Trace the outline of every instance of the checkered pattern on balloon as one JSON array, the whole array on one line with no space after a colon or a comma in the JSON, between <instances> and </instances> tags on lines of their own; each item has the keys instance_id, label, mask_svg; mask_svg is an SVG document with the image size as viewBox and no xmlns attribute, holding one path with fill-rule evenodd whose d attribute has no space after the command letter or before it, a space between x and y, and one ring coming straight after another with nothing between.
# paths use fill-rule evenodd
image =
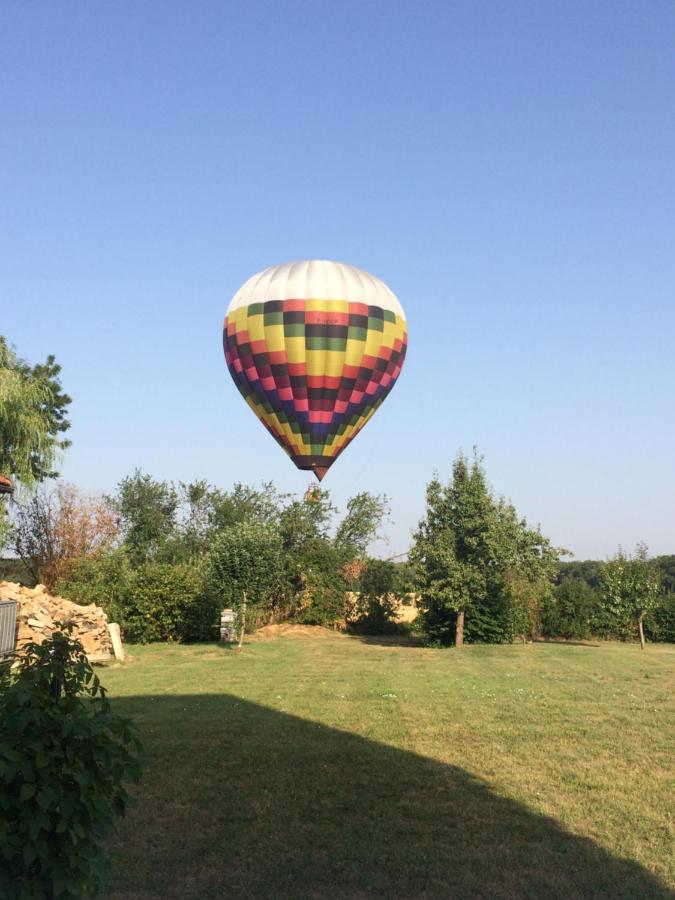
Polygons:
<instances>
[{"instance_id":1,"label":"checkered pattern on balloon","mask_svg":"<svg viewBox=\"0 0 675 900\"><path fill-rule=\"evenodd\" d=\"M224 346L227 365L237 387L254 412L299 468L313 470L320 478L371 418L392 389L401 371L407 349L407 328L405 318L395 310L370 303L336 299L273 299L239 306L229 311L225 319Z\"/></svg>"}]
</instances>

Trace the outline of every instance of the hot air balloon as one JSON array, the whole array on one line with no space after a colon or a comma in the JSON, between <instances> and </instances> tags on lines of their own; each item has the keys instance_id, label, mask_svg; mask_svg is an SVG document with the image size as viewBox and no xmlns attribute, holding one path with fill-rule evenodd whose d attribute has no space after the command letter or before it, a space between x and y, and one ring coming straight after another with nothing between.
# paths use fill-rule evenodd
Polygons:
<instances>
[{"instance_id":1,"label":"hot air balloon","mask_svg":"<svg viewBox=\"0 0 675 900\"><path fill-rule=\"evenodd\" d=\"M300 470L312 470L320 481L328 469L369 420L392 389L400 373L407 349L407 326L403 310L396 296L382 281L362 269L333 261L309 260L273 266L250 278L235 294L226 313L223 337L226 362L233 380L250 407Z\"/></svg>"}]
</instances>

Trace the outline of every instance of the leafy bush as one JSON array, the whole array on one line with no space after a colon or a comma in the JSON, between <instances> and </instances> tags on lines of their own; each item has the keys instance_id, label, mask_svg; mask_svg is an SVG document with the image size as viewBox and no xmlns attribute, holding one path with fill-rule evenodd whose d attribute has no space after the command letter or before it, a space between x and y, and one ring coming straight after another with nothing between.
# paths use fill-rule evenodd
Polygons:
<instances>
[{"instance_id":1,"label":"leafy bush","mask_svg":"<svg viewBox=\"0 0 675 900\"><path fill-rule=\"evenodd\" d=\"M427 646L435 648L450 646L455 641L456 631L457 611L450 609L438 603L432 602L424 607L424 597L422 600L421 613L416 621L416 628L424 635Z\"/></svg>"},{"instance_id":2,"label":"leafy bush","mask_svg":"<svg viewBox=\"0 0 675 900\"><path fill-rule=\"evenodd\" d=\"M601 610L601 597L598 591L593 589L585 580L575 576L564 576L552 595L543 606L541 621L543 635L550 637L562 637L568 639L584 640L592 637L592 624L599 625L599 617Z\"/></svg>"},{"instance_id":3,"label":"leafy bush","mask_svg":"<svg viewBox=\"0 0 675 900\"><path fill-rule=\"evenodd\" d=\"M56 592L83 606L93 603L102 607L110 620L119 623L124 629L125 619L125 610L130 592L133 574L127 554L124 550L120 549L99 556L82 558L76 563L67 579L61 579L56 586Z\"/></svg>"},{"instance_id":4,"label":"leafy bush","mask_svg":"<svg viewBox=\"0 0 675 900\"><path fill-rule=\"evenodd\" d=\"M492 644L507 643L513 641L517 635L527 631L527 624L520 614L521 610L515 602L506 584L494 581L480 603L469 603L467 607L467 616L465 624L465 640L469 643L488 643Z\"/></svg>"},{"instance_id":5,"label":"leafy bush","mask_svg":"<svg viewBox=\"0 0 675 900\"><path fill-rule=\"evenodd\" d=\"M344 627L347 613L347 602L345 584L339 572L317 568L308 572L306 576L306 585L299 597L299 607L297 613L297 621L304 624L340 628Z\"/></svg>"},{"instance_id":6,"label":"leafy bush","mask_svg":"<svg viewBox=\"0 0 675 900\"><path fill-rule=\"evenodd\" d=\"M660 595L658 606L645 617L645 631L649 640L675 643L675 591Z\"/></svg>"},{"instance_id":7,"label":"leafy bush","mask_svg":"<svg viewBox=\"0 0 675 900\"><path fill-rule=\"evenodd\" d=\"M42 900L46 898L80 898L94 894L101 883L104 861L101 844L118 816L123 814L131 801L124 783L138 781L140 744L130 721L112 713L103 688L88 662L80 643L59 631L41 645L27 644L17 675L0 680L0 868L0 896L5 900Z\"/></svg>"},{"instance_id":8,"label":"leafy bush","mask_svg":"<svg viewBox=\"0 0 675 900\"><path fill-rule=\"evenodd\" d=\"M272 618L280 596L283 570L281 537L274 527L254 522L245 522L224 529L214 542L208 558L208 575L209 589L218 606L239 609L245 592L247 601L251 608L247 614L249 625L261 624L261 611L264 610L267 617Z\"/></svg>"},{"instance_id":9,"label":"leafy bush","mask_svg":"<svg viewBox=\"0 0 675 900\"><path fill-rule=\"evenodd\" d=\"M360 578L358 599L356 607L357 618L351 623L351 630L365 634L382 634L398 632L402 628L395 622L396 610L395 595L398 585L398 573L395 565L389 561L374 559L369 559L366 563Z\"/></svg>"},{"instance_id":10,"label":"leafy bush","mask_svg":"<svg viewBox=\"0 0 675 900\"><path fill-rule=\"evenodd\" d=\"M310 541L297 556L288 556L289 568L298 570L291 582L301 586L296 592L296 607L295 614L299 622L311 625L322 625L328 627L341 628L345 626L349 607L347 596L349 585L345 569L348 557L343 550L339 549L326 539L317 538Z\"/></svg>"},{"instance_id":11,"label":"leafy bush","mask_svg":"<svg viewBox=\"0 0 675 900\"><path fill-rule=\"evenodd\" d=\"M213 638L218 604L210 595L204 577L189 564L146 562L132 568L128 555L122 548L102 557L81 560L70 579L59 583L57 587L63 595L80 604L95 603L103 607L110 620L119 622L125 640L143 643L158 641L183 641Z\"/></svg>"},{"instance_id":12,"label":"leafy bush","mask_svg":"<svg viewBox=\"0 0 675 900\"><path fill-rule=\"evenodd\" d=\"M95 603L103 607L110 619L119 622L126 641L195 640L212 638L219 608L230 607L239 610L245 593L247 600L246 626L248 631L266 623L291 619L320 624L344 626L347 609L345 593L357 578L344 572L346 563L360 561L366 547L376 534L387 507L386 499L363 492L348 501L346 515L331 538L331 524L336 510L327 491L314 490L297 499L278 493L271 483L255 489L237 483L231 492L222 492L201 481L176 486L137 472L121 482L112 503L120 519L121 546L70 562L56 587L59 593L81 604Z\"/></svg>"},{"instance_id":13,"label":"leafy bush","mask_svg":"<svg viewBox=\"0 0 675 900\"><path fill-rule=\"evenodd\" d=\"M214 628L217 618L217 604L206 590L203 577L187 564L147 563L138 567L133 573L126 592L122 599L121 623L126 639L142 643L158 641L182 641L206 639L214 636Z\"/></svg>"}]
</instances>

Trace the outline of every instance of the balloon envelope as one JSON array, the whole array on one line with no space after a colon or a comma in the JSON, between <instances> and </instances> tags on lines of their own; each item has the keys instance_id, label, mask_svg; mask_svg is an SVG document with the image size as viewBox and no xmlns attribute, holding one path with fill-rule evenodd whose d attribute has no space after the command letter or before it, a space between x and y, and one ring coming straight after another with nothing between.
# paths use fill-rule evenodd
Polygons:
<instances>
[{"instance_id":1,"label":"balloon envelope","mask_svg":"<svg viewBox=\"0 0 675 900\"><path fill-rule=\"evenodd\" d=\"M367 422L392 389L400 373L407 349L407 327L403 310L395 295L383 282L362 269L332 261L310 260L273 266L250 278L233 297L226 313L223 338L226 361L233 380L251 408L299 469L313 470L319 479Z\"/></svg>"}]
</instances>

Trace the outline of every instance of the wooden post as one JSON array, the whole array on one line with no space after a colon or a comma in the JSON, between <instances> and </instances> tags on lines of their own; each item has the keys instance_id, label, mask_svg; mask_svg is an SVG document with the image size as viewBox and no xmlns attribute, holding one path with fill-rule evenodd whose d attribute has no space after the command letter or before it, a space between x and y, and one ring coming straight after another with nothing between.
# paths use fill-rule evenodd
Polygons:
<instances>
[{"instance_id":1,"label":"wooden post","mask_svg":"<svg viewBox=\"0 0 675 900\"><path fill-rule=\"evenodd\" d=\"M110 635L114 653L116 659L120 661L124 661L125 655L122 643L119 624L115 623L108 623L108 630Z\"/></svg>"},{"instance_id":2,"label":"wooden post","mask_svg":"<svg viewBox=\"0 0 675 900\"><path fill-rule=\"evenodd\" d=\"M641 650L645 650L645 641L643 624L643 620L644 614L640 613L638 620L638 624L640 641Z\"/></svg>"},{"instance_id":3,"label":"wooden post","mask_svg":"<svg viewBox=\"0 0 675 900\"><path fill-rule=\"evenodd\" d=\"M246 592L243 592L243 598L241 607L240 620L240 634L239 638L238 649L241 650L243 646L245 629L246 608L247 604L247 599Z\"/></svg>"}]
</instances>

